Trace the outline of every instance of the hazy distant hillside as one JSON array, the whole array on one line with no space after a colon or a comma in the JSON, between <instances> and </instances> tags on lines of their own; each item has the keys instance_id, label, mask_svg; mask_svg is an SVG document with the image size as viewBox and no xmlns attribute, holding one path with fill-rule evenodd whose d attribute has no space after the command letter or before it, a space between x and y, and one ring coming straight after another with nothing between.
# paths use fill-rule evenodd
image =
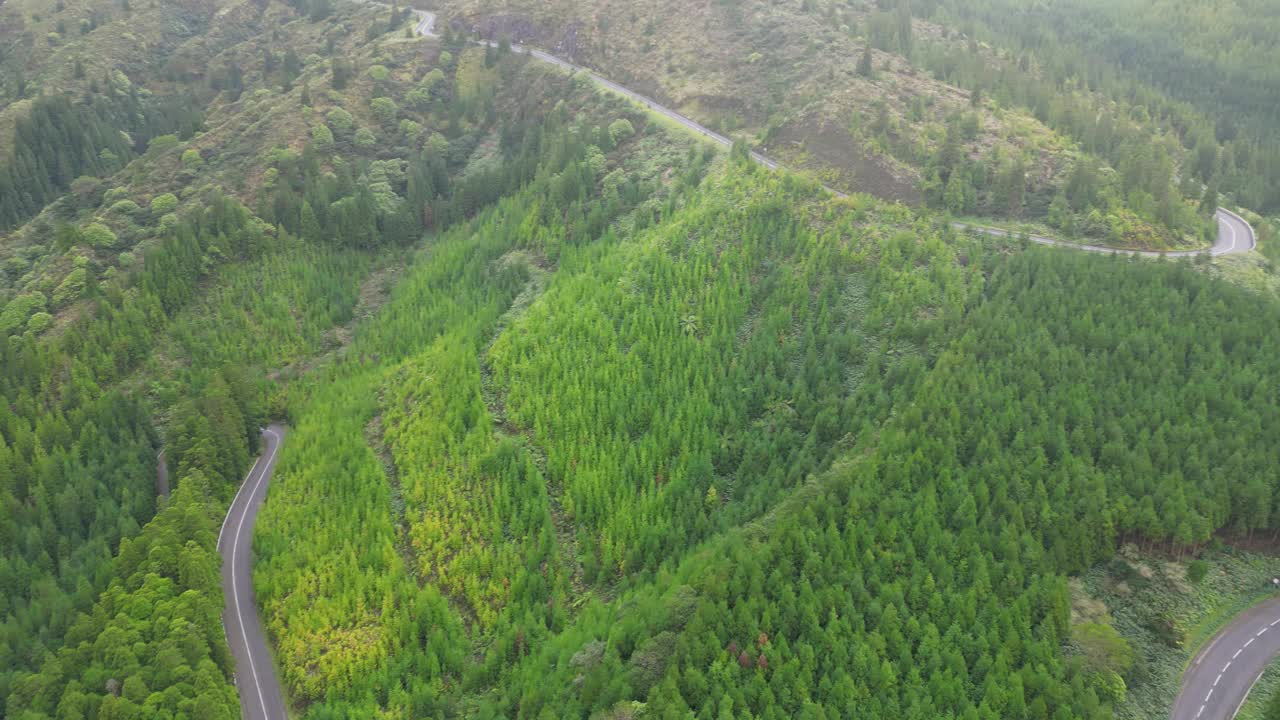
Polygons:
<instances>
[{"instance_id":1,"label":"hazy distant hillside","mask_svg":"<svg viewBox=\"0 0 1280 720\"><path fill-rule=\"evenodd\" d=\"M554 50L663 100L704 123L744 139L795 167L809 169L832 185L956 213L1047 222L1059 232L1128 247L1166 248L1198 245L1212 230L1194 214L1210 178L1187 175L1188 151L1177 134L1101 94L1055 85L1027 54L975 40L971 25L928 22L925 7L901 2L675 2L648 0L640 4L592 0L539 3L451 0L440 4L455 29L492 37L507 36Z\"/></svg>"},{"instance_id":2,"label":"hazy distant hillside","mask_svg":"<svg viewBox=\"0 0 1280 720\"><path fill-rule=\"evenodd\" d=\"M1144 106L1150 119L1171 125L1194 152L1187 164L1191 173L1237 195L1242 204L1268 212L1280 207L1280 120L1275 112L1280 100L1280 47L1273 41L1280 31L1280 5L1262 0L1208 4L1191 0L1069 0L1051 3L1036 3L1023 0L982 0L978 2L941 2L938 20L979 30L984 38L1032 54L1057 83L1081 81L1117 100Z\"/></svg>"}]
</instances>

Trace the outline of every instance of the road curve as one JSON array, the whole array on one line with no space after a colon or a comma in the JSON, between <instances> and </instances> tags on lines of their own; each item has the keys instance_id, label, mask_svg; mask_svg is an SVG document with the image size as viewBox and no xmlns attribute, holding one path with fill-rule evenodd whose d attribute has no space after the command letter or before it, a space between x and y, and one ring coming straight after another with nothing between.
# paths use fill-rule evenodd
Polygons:
<instances>
[{"instance_id":1,"label":"road curve","mask_svg":"<svg viewBox=\"0 0 1280 720\"><path fill-rule=\"evenodd\" d=\"M1033 235L1028 236L1029 240L1038 244L1062 247L1091 252L1132 255L1147 257L1190 257L1205 254L1212 256L1220 256L1248 252L1256 246L1256 238L1252 226L1239 215L1224 208L1219 208L1215 215L1218 222L1218 236L1213 246L1206 249L1179 251L1140 251L1120 249L1111 247L1068 242L1048 237ZM956 222L952 226L962 230L970 230L995 236L1006 237L1018 234L1011 231Z\"/></svg>"},{"instance_id":2,"label":"road curve","mask_svg":"<svg viewBox=\"0 0 1280 720\"><path fill-rule=\"evenodd\" d=\"M241 698L242 717L246 720L288 720L283 696L262 629L252 585L252 540L253 528L273 472L278 450L285 433L283 425L273 424L263 430L264 450L250 471L233 501L219 533L218 550L223 559L222 572L225 606L223 616L224 628L236 668L236 682Z\"/></svg>"},{"instance_id":3,"label":"road curve","mask_svg":"<svg viewBox=\"0 0 1280 720\"><path fill-rule=\"evenodd\" d=\"M1272 597L1236 617L1229 626L1218 633L1209 644L1190 664L1183 676L1181 691L1171 711L1171 720L1232 720L1269 663L1280 654L1280 597Z\"/></svg>"},{"instance_id":4,"label":"road curve","mask_svg":"<svg viewBox=\"0 0 1280 720\"><path fill-rule=\"evenodd\" d=\"M1030 236L1031 240L1039 244L1064 247L1093 252L1131 254L1149 257L1187 257L1207 253L1216 256L1248 252L1256 246L1256 239L1252 227L1240 216L1224 208L1219 208L1216 214L1219 225L1219 233L1215 244L1206 250L1176 251L1130 251L1102 246L1073 243L1042 236ZM624 96L708 139L723 146L730 147L734 143L731 139L710 129L646 96L618 84L589 69L543 51L512 43L511 49L572 72L584 73L606 88ZM423 36L435 36L434 30L436 17L432 12L410 8L418 19L414 32ZM1013 234L1005 230L955 223L956 228L969 229L997 236L1005 236ZM780 168L778 162L756 151L750 151L753 161L772 170ZM846 197L845 193L825 185L826 190L839 197ZM390 7L383 2L370 2L374 5ZM497 43L487 42L493 47Z\"/></svg>"}]
</instances>

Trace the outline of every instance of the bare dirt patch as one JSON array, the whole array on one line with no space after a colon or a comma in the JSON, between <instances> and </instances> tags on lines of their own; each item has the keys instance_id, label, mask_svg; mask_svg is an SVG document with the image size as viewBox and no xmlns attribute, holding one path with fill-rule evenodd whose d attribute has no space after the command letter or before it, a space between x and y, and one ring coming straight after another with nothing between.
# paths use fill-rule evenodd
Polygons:
<instances>
[{"instance_id":1,"label":"bare dirt patch","mask_svg":"<svg viewBox=\"0 0 1280 720\"><path fill-rule=\"evenodd\" d=\"M790 164L816 171L820 174L829 169L836 173L833 184L848 190L867 193L884 199L917 205L921 200L917 178L911 169L897 166L891 161L868 152L854 141L846 130L814 119L802 119L784 126L775 134L775 140L764 151L789 159Z\"/></svg>"}]
</instances>

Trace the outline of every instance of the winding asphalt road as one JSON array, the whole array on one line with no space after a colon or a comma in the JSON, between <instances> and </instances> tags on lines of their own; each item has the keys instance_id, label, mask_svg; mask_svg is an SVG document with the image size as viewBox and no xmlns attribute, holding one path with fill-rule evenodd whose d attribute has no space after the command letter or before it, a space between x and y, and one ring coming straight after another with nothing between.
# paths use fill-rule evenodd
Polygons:
<instances>
[{"instance_id":1,"label":"winding asphalt road","mask_svg":"<svg viewBox=\"0 0 1280 720\"><path fill-rule=\"evenodd\" d=\"M1182 689L1172 709L1171 720L1232 720L1243 705L1250 691L1270 662L1280 654L1280 597L1273 597L1241 614L1226 628L1220 632L1189 666L1183 676Z\"/></svg>"},{"instance_id":2,"label":"winding asphalt road","mask_svg":"<svg viewBox=\"0 0 1280 720\"><path fill-rule=\"evenodd\" d=\"M283 696L262 629L252 584L252 536L257 514L264 500L285 431L283 425L273 424L263 430L264 450L249 473L233 501L219 533L218 548L223 560L222 570L225 605L223 616L224 627L236 668L236 683L241 697L242 717L246 720L288 720Z\"/></svg>"}]
</instances>

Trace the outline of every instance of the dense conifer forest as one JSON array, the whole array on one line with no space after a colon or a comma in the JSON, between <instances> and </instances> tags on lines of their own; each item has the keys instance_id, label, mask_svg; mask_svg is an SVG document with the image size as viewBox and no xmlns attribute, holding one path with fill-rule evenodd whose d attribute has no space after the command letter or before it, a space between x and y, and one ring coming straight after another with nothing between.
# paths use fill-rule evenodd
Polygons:
<instances>
[{"instance_id":1,"label":"dense conifer forest","mask_svg":"<svg viewBox=\"0 0 1280 720\"><path fill-rule=\"evenodd\" d=\"M940 106L927 142L909 143L896 116L858 117L852 138L921 164L918 206L858 194L836 197L817 178L758 166L742 136L729 152L576 76L496 44L477 46L452 22L424 40L406 10L331 2L221 2L175 10L162 3L16 0L0 6L0 66L21 80L0 89L0 717L22 718L240 718L243 681L225 634L220 524L272 421L289 427L253 535L253 588L281 687L295 718L934 718L1052 720L1141 717L1132 704L1177 681L1123 621L1085 607L1081 578L1143 558L1193 589L1224 545L1269 553L1280 526L1280 284L1275 271L1276 129L1261 98L1275 97L1266 8L1195 9L1182 2L881 2L780 9L855 25L842 34L867 42L865 78L914 62L906 76L966 89L968 107ZM1244 205L1260 248L1234 257L1154 259L1082 252L956 229L956 214L1040 218L1062 234L1139 247L1177 247L1211 238L1218 204ZM1062 155L984 145L1008 108L1024 108ZM1144 627L1176 654L1195 650L1182 616L1159 606Z\"/></svg>"},{"instance_id":2,"label":"dense conifer forest","mask_svg":"<svg viewBox=\"0 0 1280 720\"><path fill-rule=\"evenodd\" d=\"M1026 3L1019 0L944 1L923 3L935 9L934 18L945 26L961 28L988 42L1010 48L1023 66L1034 63L1037 71L1031 82L1001 68L968 67L967 81L996 93L1007 93L1029 104L1054 127L1064 127L1091 149L1129 122L1144 124L1153 121L1170 129L1172 141L1186 148L1183 178L1196 177L1216 192L1235 193L1243 205L1272 212L1280 203L1280 130L1274 109L1280 90L1275 44L1269 40L1280 27L1280 13L1265 1L1212 5L1181 0L1138 1L1072 0L1055 3ZM1090 95L1118 102L1117 115L1081 112L1091 105Z\"/></svg>"}]
</instances>

